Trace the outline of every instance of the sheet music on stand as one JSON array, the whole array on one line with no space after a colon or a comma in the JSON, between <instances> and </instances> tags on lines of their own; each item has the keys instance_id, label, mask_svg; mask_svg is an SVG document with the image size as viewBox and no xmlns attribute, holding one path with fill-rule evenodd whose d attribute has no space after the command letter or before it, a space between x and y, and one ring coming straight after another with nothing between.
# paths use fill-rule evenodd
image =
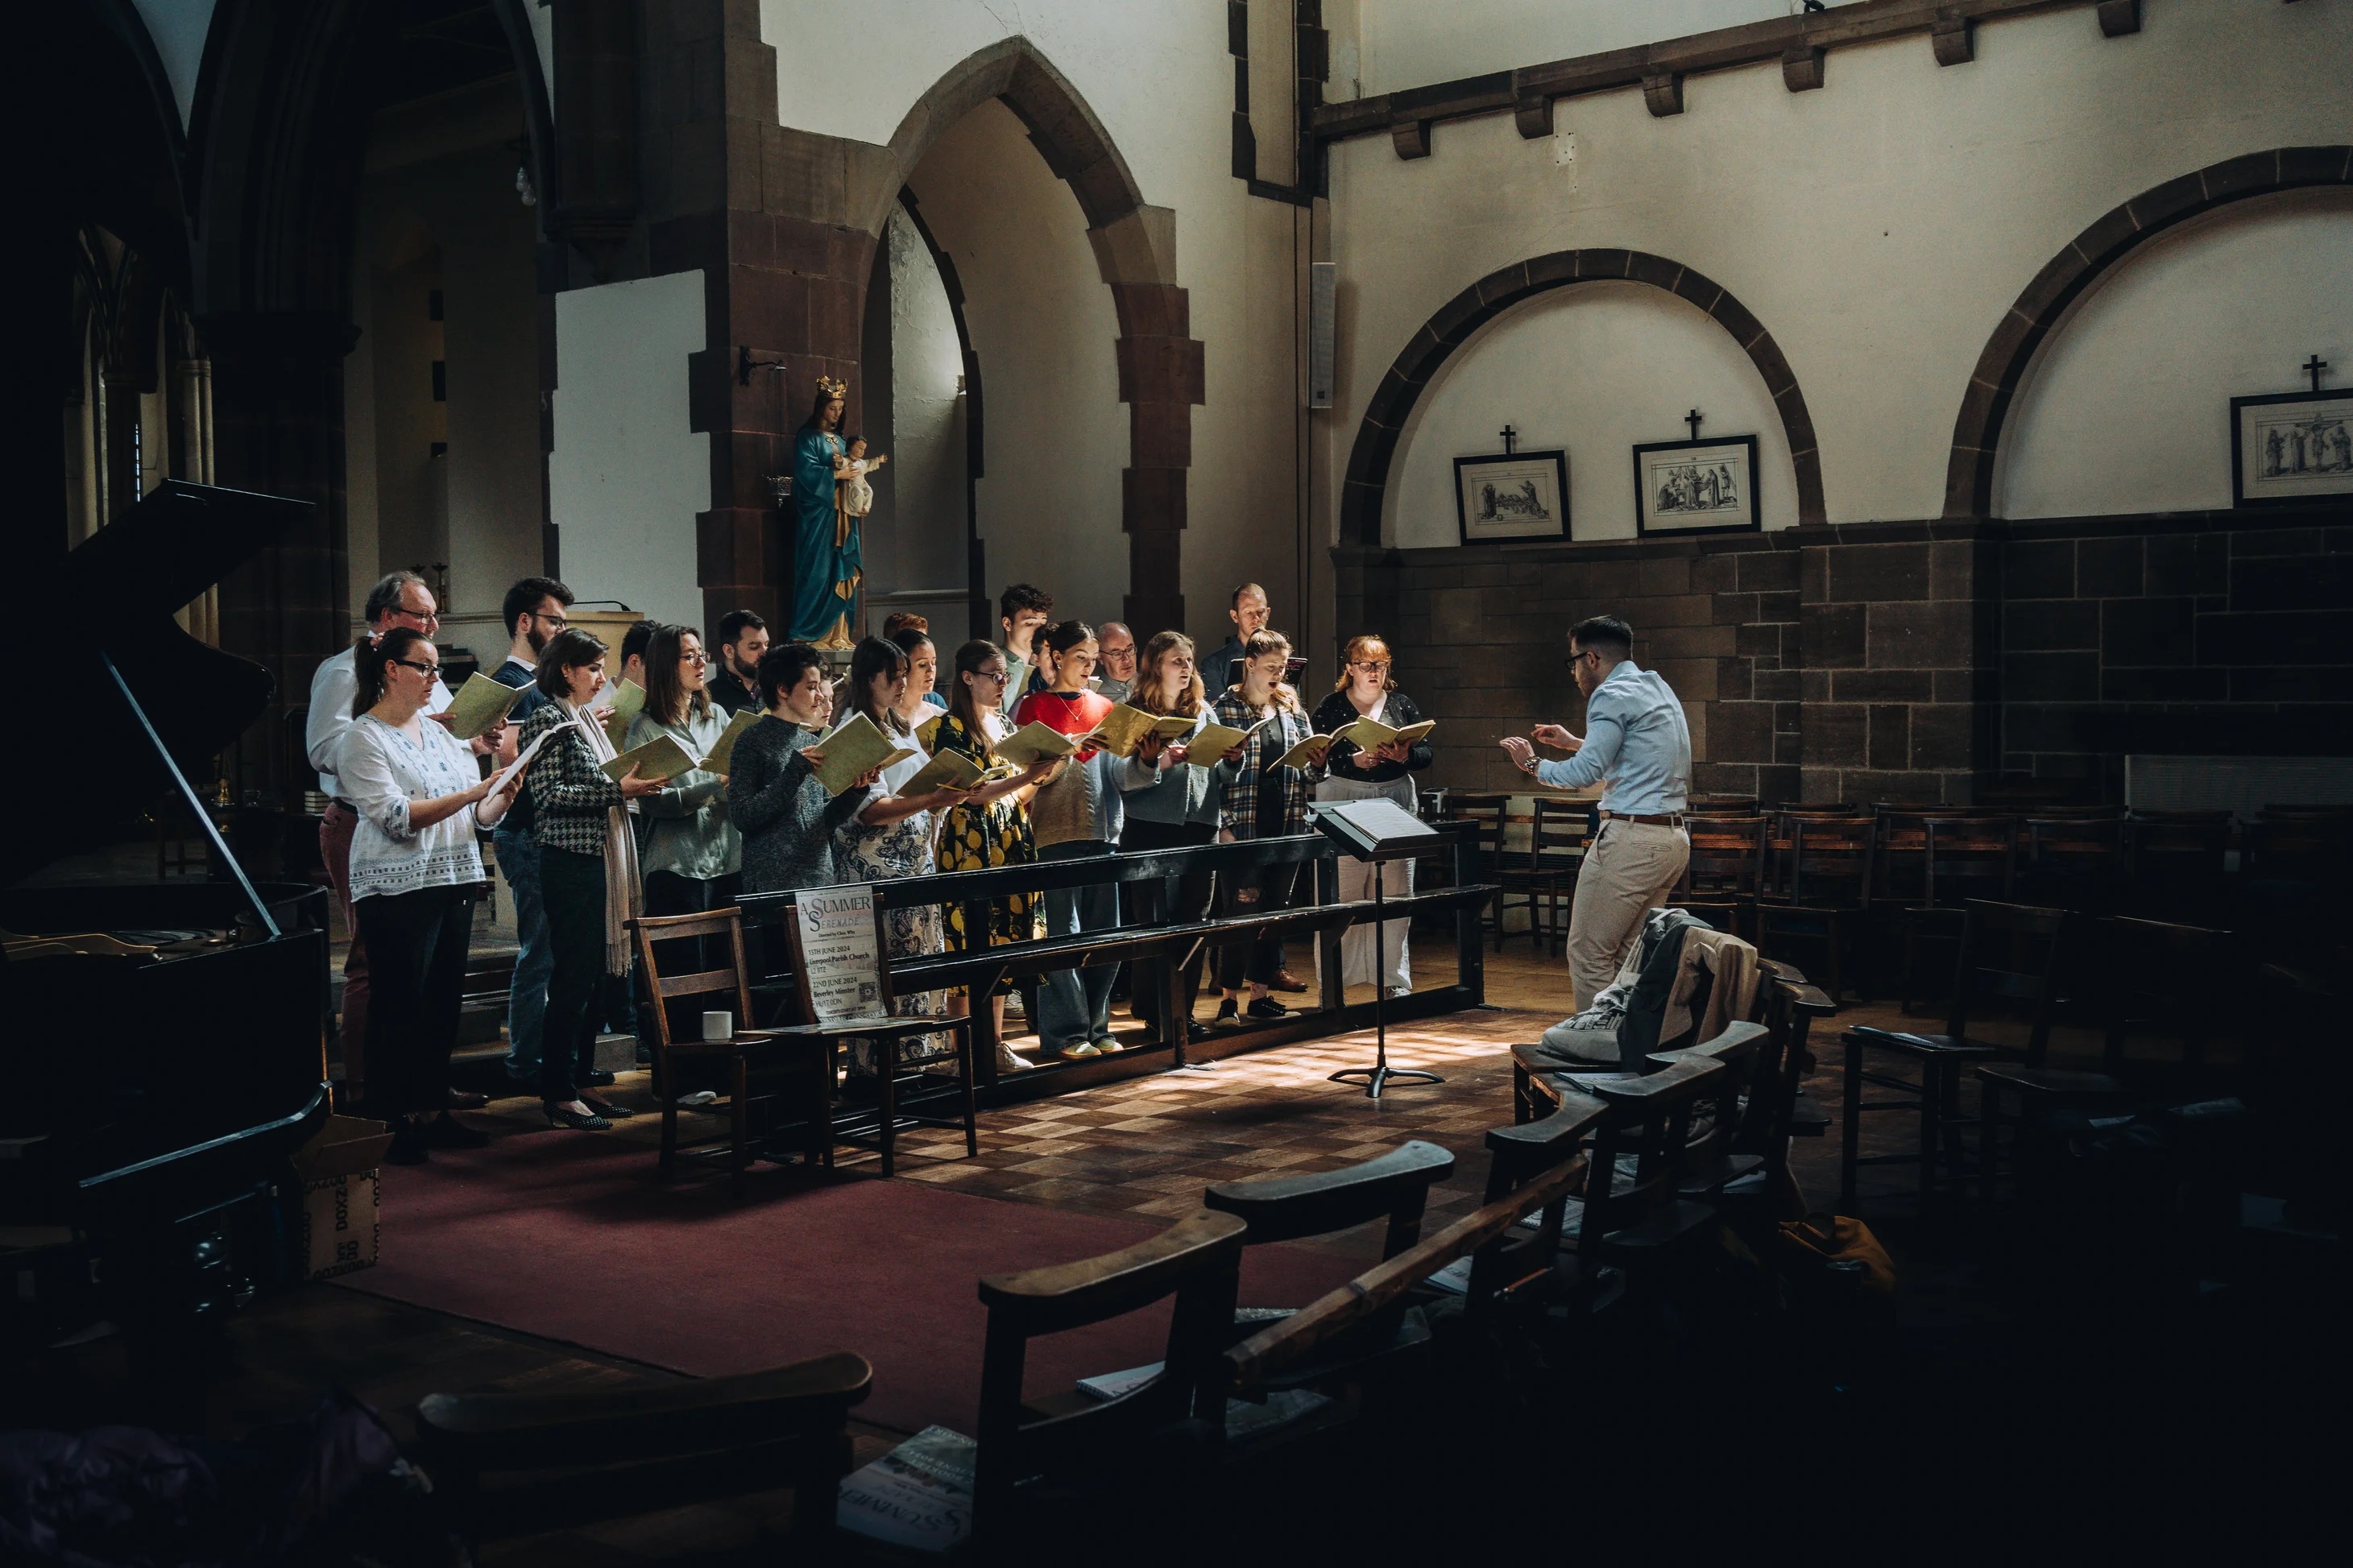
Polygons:
<instances>
[{"instance_id":1,"label":"sheet music on stand","mask_svg":"<svg viewBox=\"0 0 2353 1568\"><path fill-rule=\"evenodd\" d=\"M1369 860L1393 859L1418 853L1440 836L1435 830L1393 801L1379 797L1348 802L1320 803L1311 807L1310 823L1349 851L1356 858Z\"/></svg>"}]
</instances>

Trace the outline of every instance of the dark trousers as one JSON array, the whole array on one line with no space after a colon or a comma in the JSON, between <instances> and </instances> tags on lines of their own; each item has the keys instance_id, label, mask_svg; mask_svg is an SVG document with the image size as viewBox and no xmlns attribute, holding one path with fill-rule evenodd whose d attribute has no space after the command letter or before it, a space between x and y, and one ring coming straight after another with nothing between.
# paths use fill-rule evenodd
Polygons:
<instances>
[{"instance_id":1,"label":"dark trousers","mask_svg":"<svg viewBox=\"0 0 2353 1568\"><path fill-rule=\"evenodd\" d=\"M1234 916L1278 912L1291 908L1300 867L1297 863L1259 867L1255 878L1219 878L1219 908L1222 915ZM1245 984L1271 984L1282 965L1282 943L1278 938L1231 942L1219 949L1217 966L1218 983L1222 989L1240 990ZM1242 896L1254 888L1257 893L1254 900Z\"/></svg>"},{"instance_id":2,"label":"dark trousers","mask_svg":"<svg viewBox=\"0 0 2353 1568\"><path fill-rule=\"evenodd\" d=\"M643 877L643 913L649 917L704 913L735 904L740 877L701 879L652 870ZM733 968L733 944L723 935L704 938L681 938L654 942L654 962L661 973L670 977ZM702 1011L734 1007L732 991L670 998L664 1005L673 1043L701 1040ZM640 967L635 982L638 1040L647 1060L657 1041L653 981ZM690 1058L680 1063L681 1079L695 1079L684 1087L720 1089L725 1065L714 1059ZM754 1027L754 1020L737 1019L737 1028Z\"/></svg>"},{"instance_id":3,"label":"dark trousers","mask_svg":"<svg viewBox=\"0 0 2353 1568\"><path fill-rule=\"evenodd\" d=\"M371 1115L387 1121L446 1110L451 1055L459 1022L475 889L468 886L429 888L407 894L367 896L353 902L371 957L371 997L364 1046L366 1102Z\"/></svg>"},{"instance_id":4,"label":"dark trousers","mask_svg":"<svg viewBox=\"0 0 2353 1568\"><path fill-rule=\"evenodd\" d=\"M542 844L539 848L542 890L553 956L543 1040L540 1083L543 1104L563 1104L577 1099L581 1077L593 1067L598 1024L601 1020L600 994L606 977L605 905L605 867L602 856L580 854Z\"/></svg>"},{"instance_id":5,"label":"dark trousers","mask_svg":"<svg viewBox=\"0 0 2353 1568\"><path fill-rule=\"evenodd\" d=\"M1211 872L1199 869L1176 878L1127 884L1137 925L1187 924L1208 918L1216 881ZM1121 846L1123 852L1205 847L1216 842L1214 825L1192 823L1171 825L1130 816L1125 821ZM1163 997L1170 965L1166 960L1134 963L1132 1014L1156 1029L1161 1026ZM1184 966L1177 981L1181 990L1179 1019L1190 1019L1210 949L1205 943Z\"/></svg>"}]
</instances>

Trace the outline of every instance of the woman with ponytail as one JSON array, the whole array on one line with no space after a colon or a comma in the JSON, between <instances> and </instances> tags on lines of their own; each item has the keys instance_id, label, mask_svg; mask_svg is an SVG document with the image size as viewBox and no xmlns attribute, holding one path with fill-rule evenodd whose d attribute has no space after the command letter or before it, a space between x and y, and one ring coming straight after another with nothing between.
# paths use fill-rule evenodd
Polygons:
<instances>
[{"instance_id":1,"label":"woman with ponytail","mask_svg":"<svg viewBox=\"0 0 2353 1568\"><path fill-rule=\"evenodd\" d=\"M354 650L353 720L339 745L337 776L357 816L348 879L359 934L372 957L372 998L364 1040L368 1110L394 1127L388 1161L407 1165L427 1160L429 1147L479 1147L487 1136L455 1121L448 1111L448 1066L457 1031L474 900L485 879L477 831L500 820L512 799L512 785L494 797L470 747L425 716L439 679L439 652L424 631L396 626L377 640L361 639Z\"/></svg>"}]
</instances>

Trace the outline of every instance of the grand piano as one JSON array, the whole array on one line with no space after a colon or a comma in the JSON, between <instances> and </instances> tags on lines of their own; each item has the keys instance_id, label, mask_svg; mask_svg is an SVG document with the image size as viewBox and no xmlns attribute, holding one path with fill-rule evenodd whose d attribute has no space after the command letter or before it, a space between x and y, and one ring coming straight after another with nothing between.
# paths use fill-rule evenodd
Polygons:
<instances>
[{"instance_id":1,"label":"grand piano","mask_svg":"<svg viewBox=\"0 0 2353 1568\"><path fill-rule=\"evenodd\" d=\"M66 557L16 584L19 744L0 788L0 1350L17 1354L102 1321L166 1330L224 1316L253 1293L290 1277L289 1158L331 1112L323 1054L329 994L324 889L253 880L222 838L207 808L214 757L266 710L273 687L267 670L190 637L172 616L310 510L308 503L170 481ZM207 837L206 869L164 879L154 854L156 814Z\"/></svg>"}]
</instances>

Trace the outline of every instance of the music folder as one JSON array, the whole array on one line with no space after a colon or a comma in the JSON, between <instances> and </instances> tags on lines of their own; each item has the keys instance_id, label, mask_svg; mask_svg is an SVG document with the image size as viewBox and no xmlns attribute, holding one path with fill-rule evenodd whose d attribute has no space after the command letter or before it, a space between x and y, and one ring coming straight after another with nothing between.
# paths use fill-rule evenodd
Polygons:
<instances>
[{"instance_id":1,"label":"music folder","mask_svg":"<svg viewBox=\"0 0 2353 1568\"><path fill-rule=\"evenodd\" d=\"M1391 800L1375 798L1348 802L1319 803L1310 808L1309 823L1358 859L1381 860L1404 858L1427 847L1427 841L1440 837L1433 829Z\"/></svg>"}]
</instances>

